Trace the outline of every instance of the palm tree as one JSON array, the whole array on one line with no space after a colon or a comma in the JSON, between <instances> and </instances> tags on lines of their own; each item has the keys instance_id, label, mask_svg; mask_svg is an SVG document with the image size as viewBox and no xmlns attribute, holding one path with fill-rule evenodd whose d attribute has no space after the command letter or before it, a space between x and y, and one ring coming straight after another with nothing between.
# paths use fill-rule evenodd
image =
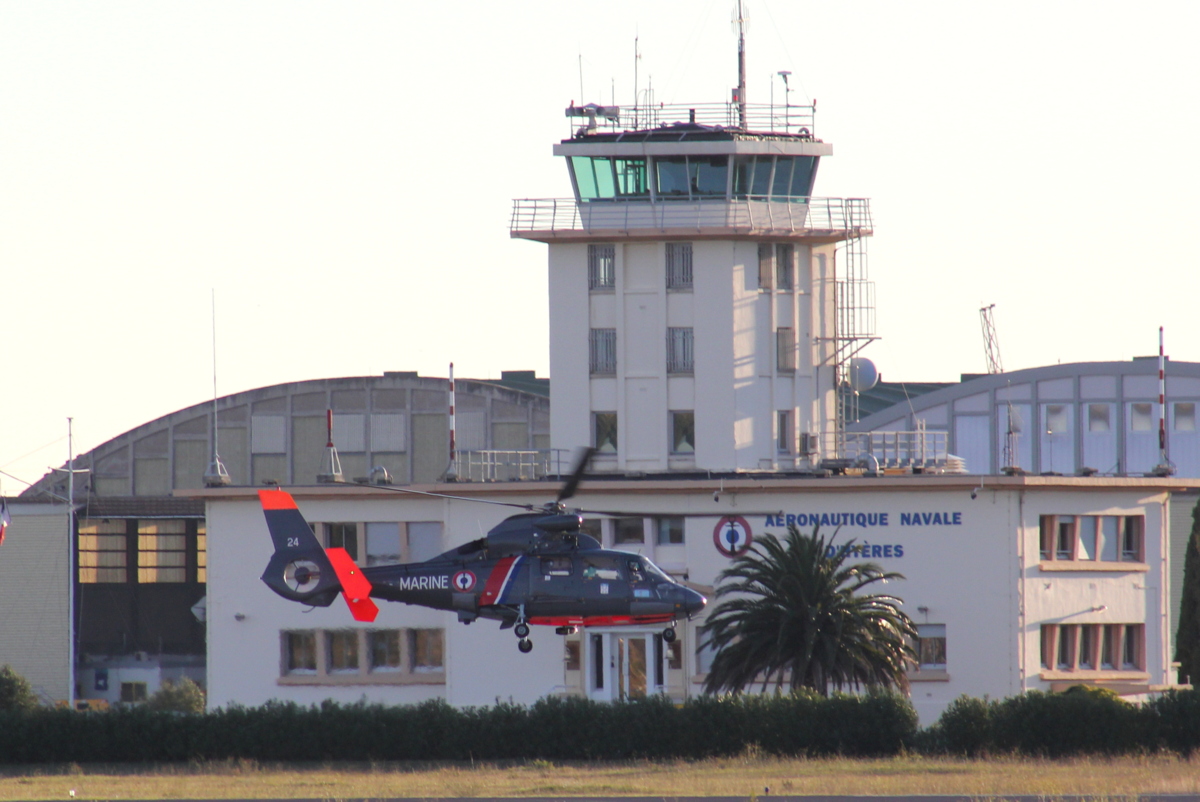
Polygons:
<instances>
[{"instance_id":1,"label":"palm tree","mask_svg":"<svg viewBox=\"0 0 1200 802\"><path fill-rule=\"evenodd\" d=\"M785 541L770 533L755 538L750 549L741 555L719 576L716 597L721 600L703 627L703 643L717 650L705 684L705 692L738 692L762 677L763 691L773 680L777 688L809 688L823 695L845 688L907 688L906 669L916 658L911 644L918 634L911 620L900 608L902 600L886 594L857 595L861 589L876 582L904 578L900 573L886 572L875 563L845 564L854 551L854 539L836 548L815 530L811 535L802 534L795 526L789 526Z\"/></svg>"}]
</instances>

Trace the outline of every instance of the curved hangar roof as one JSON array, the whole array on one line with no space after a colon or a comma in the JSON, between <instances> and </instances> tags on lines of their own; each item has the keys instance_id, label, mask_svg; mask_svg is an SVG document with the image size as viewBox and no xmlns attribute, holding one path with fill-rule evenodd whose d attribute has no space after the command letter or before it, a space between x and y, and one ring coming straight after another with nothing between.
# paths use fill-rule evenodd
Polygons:
<instances>
[{"instance_id":1,"label":"curved hangar roof","mask_svg":"<svg viewBox=\"0 0 1200 802\"><path fill-rule=\"evenodd\" d=\"M848 428L857 432L913 431L921 421L928 430L947 431L950 452L964 458L969 472L995 474L1010 464L1027 472L1066 474L1093 472L1129 476L1152 472L1159 463L1158 430L1159 404L1158 357L1138 357L1129 362L1099 362L1056 365L977 377L903 401L868 416ZM1166 423L1169 461L1179 477L1200 477L1200 435L1196 409L1200 402L1200 363L1166 361ZM1014 436L1009 458L1008 436L1010 421Z\"/></svg>"},{"instance_id":2,"label":"curved hangar roof","mask_svg":"<svg viewBox=\"0 0 1200 802\"><path fill-rule=\"evenodd\" d=\"M311 380L264 387L218 398L218 450L234 484L247 485L273 481L286 484L315 484L327 443L326 410L334 411L334 439L347 482L366 476L377 465L387 469L395 483L435 481L447 469L449 393L448 379L421 377L414 372L392 372L379 376ZM77 497L167 496L175 489L199 488L211 460L210 424L214 405L209 401L171 413L122 434L75 458L75 468L90 470L88 481L78 482ZM456 379L456 447L461 450L524 450L549 448L549 404L544 383L528 371L505 372L499 382ZM21 494L30 498L48 491L64 496L66 491L64 475L49 473Z\"/></svg>"}]
</instances>

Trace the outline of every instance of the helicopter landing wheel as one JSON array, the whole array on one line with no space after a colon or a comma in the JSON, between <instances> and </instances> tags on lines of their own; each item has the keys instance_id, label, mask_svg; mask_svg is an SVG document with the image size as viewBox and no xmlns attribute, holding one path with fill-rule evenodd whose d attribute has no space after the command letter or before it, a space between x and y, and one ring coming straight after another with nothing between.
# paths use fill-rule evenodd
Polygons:
<instances>
[{"instance_id":1,"label":"helicopter landing wheel","mask_svg":"<svg viewBox=\"0 0 1200 802\"><path fill-rule=\"evenodd\" d=\"M530 628L528 624L524 622L520 622L515 625L514 630L515 635L520 639L524 640L527 639L530 633Z\"/></svg>"},{"instance_id":2,"label":"helicopter landing wheel","mask_svg":"<svg viewBox=\"0 0 1200 802\"><path fill-rule=\"evenodd\" d=\"M676 640L677 634L674 627L667 627L662 633L663 640L667 643L672 643Z\"/></svg>"},{"instance_id":3,"label":"helicopter landing wheel","mask_svg":"<svg viewBox=\"0 0 1200 802\"><path fill-rule=\"evenodd\" d=\"M527 638L523 638L517 642L520 653L526 654L532 651L533 645L531 641Z\"/></svg>"}]
</instances>

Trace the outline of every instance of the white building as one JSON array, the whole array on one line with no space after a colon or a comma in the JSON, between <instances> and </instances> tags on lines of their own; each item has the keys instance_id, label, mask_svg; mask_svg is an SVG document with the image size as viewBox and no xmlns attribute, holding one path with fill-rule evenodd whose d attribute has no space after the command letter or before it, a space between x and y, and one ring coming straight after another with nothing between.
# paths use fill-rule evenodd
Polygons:
<instances>
[{"instance_id":1,"label":"white building","mask_svg":"<svg viewBox=\"0 0 1200 802\"><path fill-rule=\"evenodd\" d=\"M1170 492L1196 484L1174 479L1130 478L911 476L902 477L802 479L776 477L715 480L610 480L585 483L576 501L582 506L646 511L646 515L598 520L604 545L645 554L666 570L710 591L730 559L713 535L722 514L742 516L753 534L784 531L788 522L857 540L866 558L907 578L875 589L899 596L921 631L922 666L910 674L913 701L926 724L959 694L1000 698L1029 689L1057 690L1085 680L1134 698L1176 683L1169 650L1174 616L1168 597ZM195 492L206 499L209 536L208 628L209 705L260 704L270 699L411 702L440 697L455 705L484 705L503 698L528 703L548 694L577 694L601 700L661 691L678 700L700 693L710 656L697 650L696 620L681 627L677 644L664 645L658 627L585 629L564 639L549 628L534 627L532 654L519 654L513 634L484 619L463 627L453 614L385 602L374 625L355 624L342 602L311 610L277 597L258 579L271 554L270 538L253 488L224 488ZM358 485L291 488L306 518L325 536L335 529L365 564L416 558L475 539L507 514L501 508L464 501L413 498ZM429 485L420 489L539 504L558 489L550 483Z\"/></svg>"},{"instance_id":2,"label":"white building","mask_svg":"<svg viewBox=\"0 0 1200 802\"><path fill-rule=\"evenodd\" d=\"M853 461L871 450L840 431L835 390L857 349L874 337L862 239L872 233L866 201L811 198L818 160L832 150L812 135L812 109L792 109L784 116L728 107L634 109L632 130L620 130L611 108L569 108L588 122L554 150L566 160L575 197L515 202L511 235L549 244L551 373L550 444L555 450L595 445L597 476L574 501L584 508L630 511L590 523L606 546L640 552L679 577L711 591L731 558L716 535L722 516L740 516L750 533L817 526L859 542L860 555L908 577L889 587L920 627L921 666L911 674L914 704L927 724L959 694L1003 696L1089 681L1135 698L1172 685L1171 494L1196 488L1195 479L930 475L946 452L949 401L942 420L895 416L889 476L828 476L822 464L855 473ZM700 692L711 656L699 651L695 620L669 646L656 628L586 629L565 638L536 630L532 654L520 655L512 634L483 621L461 627L453 614L387 603L372 626L357 625L340 605L307 611L274 595L258 578L271 553L265 524L252 488L218 488L188 493L206 500L209 539L208 629L210 705L258 704L271 699L409 702L439 697L460 706L572 693L602 700L662 691L679 700ZM366 564L421 559L479 537L504 517L500 509L464 501L407 497L368 487L290 487L324 543L344 543ZM457 483L416 489L540 504L555 496L550 483ZM1029 407L1089 396L1093 385L1074 379L1029 389ZM989 443L995 442L995 400L1019 402L1019 387L988 387L978 410ZM927 435L941 443L925 455Z\"/></svg>"}]
</instances>

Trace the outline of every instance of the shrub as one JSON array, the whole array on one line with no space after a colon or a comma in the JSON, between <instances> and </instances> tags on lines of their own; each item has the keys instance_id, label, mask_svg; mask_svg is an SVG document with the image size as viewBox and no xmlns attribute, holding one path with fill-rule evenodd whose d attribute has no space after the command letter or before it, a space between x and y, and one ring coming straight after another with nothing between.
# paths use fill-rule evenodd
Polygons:
<instances>
[{"instance_id":1,"label":"shrub","mask_svg":"<svg viewBox=\"0 0 1200 802\"><path fill-rule=\"evenodd\" d=\"M995 704L985 697L981 699L962 695L953 701L942 714L934 728L933 747L939 751L971 757L984 756L995 749L992 718Z\"/></svg>"},{"instance_id":2,"label":"shrub","mask_svg":"<svg viewBox=\"0 0 1200 802\"><path fill-rule=\"evenodd\" d=\"M9 712L28 712L37 709L40 705L31 685L27 680L8 665L4 665L0 670L0 711Z\"/></svg>"},{"instance_id":3,"label":"shrub","mask_svg":"<svg viewBox=\"0 0 1200 802\"><path fill-rule=\"evenodd\" d=\"M160 689L153 694L146 704L149 709L159 711L170 711L182 713L203 713L205 709L205 693L191 678L184 677L175 683L169 680L164 681Z\"/></svg>"}]
</instances>

